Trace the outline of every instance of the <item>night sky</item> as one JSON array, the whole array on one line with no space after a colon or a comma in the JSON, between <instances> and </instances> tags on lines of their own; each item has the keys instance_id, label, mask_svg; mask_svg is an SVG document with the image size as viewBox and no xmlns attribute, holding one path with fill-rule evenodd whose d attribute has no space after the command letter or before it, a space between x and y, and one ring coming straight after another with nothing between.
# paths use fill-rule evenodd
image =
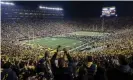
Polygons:
<instances>
[{"instance_id":1,"label":"night sky","mask_svg":"<svg viewBox=\"0 0 133 80\"><path fill-rule=\"evenodd\" d=\"M64 10L65 17L73 17L71 18L76 17L74 18L83 17L99 17L101 14L102 7L115 6L116 6L116 8L118 16L133 16L133 1L15 1L14 3L19 6L19 5L23 6L27 6L31 8L38 8L39 5L43 5L58 6L62 7Z\"/></svg>"}]
</instances>

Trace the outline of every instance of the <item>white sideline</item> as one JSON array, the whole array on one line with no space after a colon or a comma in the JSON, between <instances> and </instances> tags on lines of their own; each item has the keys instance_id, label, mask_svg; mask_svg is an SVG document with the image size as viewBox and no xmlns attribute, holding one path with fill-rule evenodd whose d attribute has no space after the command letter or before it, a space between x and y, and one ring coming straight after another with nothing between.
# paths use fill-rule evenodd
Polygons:
<instances>
[{"instance_id":1,"label":"white sideline","mask_svg":"<svg viewBox=\"0 0 133 80\"><path fill-rule=\"evenodd\" d=\"M83 46L89 44L87 43L86 43L82 45L77 47L70 50L68 51L70 52L75 50Z\"/></svg>"}]
</instances>

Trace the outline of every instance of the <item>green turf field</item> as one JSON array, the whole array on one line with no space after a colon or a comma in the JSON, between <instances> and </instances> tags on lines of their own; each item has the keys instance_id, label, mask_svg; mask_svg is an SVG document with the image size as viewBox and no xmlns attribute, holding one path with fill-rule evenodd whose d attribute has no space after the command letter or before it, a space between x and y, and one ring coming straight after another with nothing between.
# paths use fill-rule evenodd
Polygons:
<instances>
[{"instance_id":1,"label":"green turf field","mask_svg":"<svg viewBox=\"0 0 133 80\"><path fill-rule=\"evenodd\" d=\"M45 38L42 38L36 39L33 41L34 40L29 40L31 41L27 42L27 45L29 43L34 45L38 45L39 44L41 46L45 46L46 48L46 46L51 48L55 48L59 45L63 46L61 47L66 47L73 48L79 46L84 42L81 41L72 39L62 38L54 38L49 37Z\"/></svg>"},{"instance_id":2,"label":"green turf field","mask_svg":"<svg viewBox=\"0 0 133 80\"><path fill-rule=\"evenodd\" d=\"M56 37L52 37L40 38L28 41L26 41L26 44L32 44L34 46L38 45L47 47L51 48L55 48L59 45L61 45L63 47L74 48L82 45L84 43L81 41L73 39L69 39L61 36L59 34L57 38L57 35ZM72 35L83 36L104 36L105 34L109 34L107 33L97 32L93 32L81 31L77 31L79 32L68 33Z\"/></svg>"}]
</instances>

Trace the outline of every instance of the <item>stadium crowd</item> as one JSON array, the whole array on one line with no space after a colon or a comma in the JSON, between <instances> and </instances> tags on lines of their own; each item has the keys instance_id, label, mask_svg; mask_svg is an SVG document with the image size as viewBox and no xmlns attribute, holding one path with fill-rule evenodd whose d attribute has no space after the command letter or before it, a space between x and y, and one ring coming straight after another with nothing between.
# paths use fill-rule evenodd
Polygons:
<instances>
[{"instance_id":1,"label":"stadium crowd","mask_svg":"<svg viewBox=\"0 0 133 80\"><path fill-rule=\"evenodd\" d=\"M57 49L53 50L50 49L46 47L47 48L43 48L37 47L39 48L24 47L20 45L14 45L14 43L8 43L8 41L14 41L31 37L32 39L33 35L32 35L34 31L34 37L43 37L59 35L68 33L76 31L86 30L95 31L101 31L101 27L100 29L94 29L97 26L101 26L101 19L87 20L83 21L77 20L78 21L58 20L16 20L2 21L2 32L1 63L1 79L4 80L120 80L133 80L133 39L132 18L118 18L109 19L105 21L105 32L107 28L108 30L106 31L112 31L114 32L105 39L94 43L94 46L105 46L104 50L100 51L90 52L70 52L65 48L61 51L61 46L57 46ZM85 37L86 41L91 39L86 38ZM93 29L90 26L94 26ZM118 29L121 27L122 25L122 29Z\"/></svg>"},{"instance_id":2,"label":"stadium crowd","mask_svg":"<svg viewBox=\"0 0 133 80\"><path fill-rule=\"evenodd\" d=\"M95 54L88 53L84 53L78 52L80 53L75 52L71 53L66 49L64 47L63 51L60 50L60 46L58 46L56 51L53 53L52 54L49 50L43 49L45 50L29 49L24 49L19 51L22 53L17 53L19 52L12 50L14 51L10 51L15 53L6 54L2 54L1 61L1 76L2 80L119 80L117 79L124 80L132 80L133 78L133 53L119 54L103 54L99 53ZM15 49L19 49L17 45Z\"/></svg>"},{"instance_id":3,"label":"stadium crowd","mask_svg":"<svg viewBox=\"0 0 133 80\"><path fill-rule=\"evenodd\" d=\"M104 25L104 30L101 29L103 28L99 26L102 26L102 19L95 18L93 19L80 19L82 20L74 19L75 20L67 19L31 19L24 19L8 20L4 20L0 21L2 22L1 26L2 38L3 41L11 41L9 42L16 41L26 39L26 40L35 38L39 37L43 37L59 35L65 34L77 31L109 31L117 31L115 30L120 31L120 29L129 28L131 28L133 24L132 23L132 17L128 17L124 18L123 17L121 18L117 18L105 19L104 22L103 27ZM124 27L119 27L119 26L123 26Z\"/></svg>"}]
</instances>

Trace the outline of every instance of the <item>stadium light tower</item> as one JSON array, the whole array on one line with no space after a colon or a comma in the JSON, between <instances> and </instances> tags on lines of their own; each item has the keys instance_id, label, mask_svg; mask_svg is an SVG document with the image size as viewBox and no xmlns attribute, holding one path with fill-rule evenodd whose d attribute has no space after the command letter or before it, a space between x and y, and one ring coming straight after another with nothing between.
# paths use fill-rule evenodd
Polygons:
<instances>
[{"instance_id":1,"label":"stadium light tower","mask_svg":"<svg viewBox=\"0 0 133 80\"><path fill-rule=\"evenodd\" d=\"M104 31L104 16L102 19L102 31Z\"/></svg>"},{"instance_id":2,"label":"stadium light tower","mask_svg":"<svg viewBox=\"0 0 133 80\"><path fill-rule=\"evenodd\" d=\"M28 33L28 42L30 45L30 39L29 30Z\"/></svg>"},{"instance_id":3,"label":"stadium light tower","mask_svg":"<svg viewBox=\"0 0 133 80\"><path fill-rule=\"evenodd\" d=\"M103 32L104 30L104 17L108 17L115 16L117 17L116 11L116 7L114 6L112 7L103 7L102 10L102 15L99 16L102 18L102 28L101 28Z\"/></svg>"}]
</instances>

